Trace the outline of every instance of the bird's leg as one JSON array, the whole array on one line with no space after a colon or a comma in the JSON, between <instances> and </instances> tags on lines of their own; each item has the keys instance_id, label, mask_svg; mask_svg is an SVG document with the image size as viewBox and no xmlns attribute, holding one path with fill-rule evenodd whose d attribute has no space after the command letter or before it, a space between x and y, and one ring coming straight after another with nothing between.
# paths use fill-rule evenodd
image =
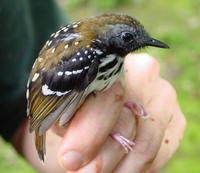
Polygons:
<instances>
[{"instance_id":1,"label":"bird's leg","mask_svg":"<svg viewBox=\"0 0 200 173\"><path fill-rule=\"evenodd\" d=\"M147 118L148 115L145 110L143 106L139 104L137 104L133 102L128 101L124 103L124 106L130 110L134 115L136 115L137 118L142 117L143 118Z\"/></svg>"},{"instance_id":2,"label":"bird's leg","mask_svg":"<svg viewBox=\"0 0 200 173\"><path fill-rule=\"evenodd\" d=\"M113 132L109 135L115 140L125 149L126 153L129 153L127 152L132 151L135 144L134 142L126 138L119 133L115 132ZM135 103L133 102L128 101L124 103L124 106L127 108L136 116L136 120L141 117L143 118L147 118L147 114L148 115L145 110L143 106ZM136 123L137 125L137 122Z\"/></svg>"},{"instance_id":3,"label":"bird's leg","mask_svg":"<svg viewBox=\"0 0 200 173\"><path fill-rule=\"evenodd\" d=\"M119 143L125 150L126 154L127 153L130 151L132 151L135 144L134 142L126 138L119 133L115 132L112 132L110 135L112 138L113 139Z\"/></svg>"}]
</instances>

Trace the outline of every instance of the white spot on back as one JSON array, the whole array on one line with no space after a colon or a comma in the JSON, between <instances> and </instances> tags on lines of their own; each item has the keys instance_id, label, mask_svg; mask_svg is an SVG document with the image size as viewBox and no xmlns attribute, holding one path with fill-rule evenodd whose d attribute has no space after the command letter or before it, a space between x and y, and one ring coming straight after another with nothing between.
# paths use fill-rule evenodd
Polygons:
<instances>
[{"instance_id":1,"label":"white spot on back","mask_svg":"<svg viewBox=\"0 0 200 173\"><path fill-rule=\"evenodd\" d=\"M69 71L65 71L65 75L71 75L73 73Z\"/></svg>"},{"instance_id":2,"label":"white spot on back","mask_svg":"<svg viewBox=\"0 0 200 173\"><path fill-rule=\"evenodd\" d=\"M89 66L87 66L83 68L86 70L89 69Z\"/></svg>"},{"instance_id":3,"label":"white spot on back","mask_svg":"<svg viewBox=\"0 0 200 173\"><path fill-rule=\"evenodd\" d=\"M87 49L84 53L87 55L88 53Z\"/></svg>"},{"instance_id":4,"label":"white spot on back","mask_svg":"<svg viewBox=\"0 0 200 173\"><path fill-rule=\"evenodd\" d=\"M78 45L79 43L77 40L74 44L74 45Z\"/></svg>"},{"instance_id":5,"label":"white spot on back","mask_svg":"<svg viewBox=\"0 0 200 173\"><path fill-rule=\"evenodd\" d=\"M81 69L76 71L78 72L76 73L80 73L84 70Z\"/></svg>"},{"instance_id":6,"label":"white spot on back","mask_svg":"<svg viewBox=\"0 0 200 173\"><path fill-rule=\"evenodd\" d=\"M95 40L100 43L101 43L101 40L97 39Z\"/></svg>"},{"instance_id":7,"label":"white spot on back","mask_svg":"<svg viewBox=\"0 0 200 173\"><path fill-rule=\"evenodd\" d=\"M66 26L62 27L61 31L62 30L66 29Z\"/></svg>"},{"instance_id":8,"label":"white spot on back","mask_svg":"<svg viewBox=\"0 0 200 173\"><path fill-rule=\"evenodd\" d=\"M53 48L52 51L53 54L55 52L55 48Z\"/></svg>"},{"instance_id":9,"label":"white spot on back","mask_svg":"<svg viewBox=\"0 0 200 173\"><path fill-rule=\"evenodd\" d=\"M33 69L35 67L37 60L36 60L33 65L32 68Z\"/></svg>"},{"instance_id":10,"label":"white spot on back","mask_svg":"<svg viewBox=\"0 0 200 173\"><path fill-rule=\"evenodd\" d=\"M26 93L26 97L28 100L29 96L29 89L27 89Z\"/></svg>"},{"instance_id":11,"label":"white spot on back","mask_svg":"<svg viewBox=\"0 0 200 173\"><path fill-rule=\"evenodd\" d=\"M81 36L77 33L70 33L72 34L67 34L66 37L65 36L62 40L66 41L67 42L76 38L79 38Z\"/></svg>"},{"instance_id":12,"label":"white spot on back","mask_svg":"<svg viewBox=\"0 0 200 173\"><path fill-rule=\"evenodd\" d=\"M101 50L97 49L95 49L95 52L99 55L103 54L103 52Z\"/></svg>"},{"instance_id":13,"label":"white spot on back","mask_svg":"<svg viewBox=\"0 0 200 173\"><path fill-rule=\"evenodd\" d=\"M63 74L62 70L61 72L60 70L57 74L58 76L62 76Z\"/></svg>"},{"instance_id":14,"label":"white spot on back","mask_svg":"<svg viewBox=\"0 0 200 173\"><path fill-rule=\"evenodd\" d=\"M39 73L35 73L32 79L32 82L35 82L38 78L40 74Z\"/></svg>"},{"instance_id":15,"label":"white spot on back","mask_svg":"<svg viewBox=\"0 0 200 173\"><path fill-rule=\"evenodd\" d=\"M54 33L53 33L49 36L52 37L56 34Z\"/></svg>"},{"instance_id":16,"label":"white spot on back","mask_svg":"<svg viewBox=\"0 0 200 173\"><path fill-rule=\"evenodd\" d=\"M46 43L47 46L49 43L49 39Z\"/></svg>"},{"instance_id":17,"label":"white spot on back","mask_svg":"<svg viewBox=\"0 0 200 173\"><path fill-rule=\"evenodd\" d=\"M50 46L52 42L52 41L53 40L49 41L47 45Z\"/></svg>"},{"instance_id":18,"label":"white spot on back","mask_svg":"<svg viewBox=\"0 0 200 173\"><path fill-rule=\"evenodd\" d=\"M83 57L79 57L81 58L78 60L82 61L83 59Z\"/></svg>"},{"instance_id":19,"label":"white spot on back","mask_svg":"<svg viewBox=\"0 0 200 173\"><path fill-rule=\"evenodd\" d=\"M29 77L27 84L27 90L29 88L30 80L30 79Z\"/></svg>"},{"instance_id":20,"label":"white spot on back","mask_svg":"<svg viewBox=\"0 0 200 173\"><path fill-rule=\"evenodd\" d=\"M80 73L84 70L81 69L79 70L74 71L71 73L76 74Z\"/></svg>"},{"instance_id":21,"label":"white spot on back","mask_svg":"<svg viewBox=\"0 0 200 173\"><path fill-rule=\"evenodd\" d=\"M54 36L55 39L59 34L59 32L56 32L56 34Z\"/></svg>"},{"instance_id":22,"label":"white spot on back","mask_svg":"<svg viewBox=\"0 0 200 173\"><path fill-rule=\"evenodd\" d=\"M77 71L72 71L73 74L77 74Z\"/></svg>"},{"instance_id":23,"label":"white spot on back","mask_svg":"<svg viewBox=\"0 0 200 173\"><path fill-rule=\"evenodd\" d=\"M67 43L64 48L67 49L69 46Z\"/></svg>"},{"instance_id":24,"label":"white spot on back","mask_svg":"<svg viewBox=\"0 0 200 173\"><path fill-rule=\"evenodd\" d=\"M78 24L74 24L73 27L73 28L77 28L78 26Z\"/></svg>"},{"instance_id":25,"label":"white spot on back","mask_svg":"<svg viewBox=\"0 0 200 173\"><path fill-rule=\"evenodd\" d=\"M88 55L89 60L91 57L91 55Z\"/></svg>"},{"instance_id":26,"label":"white spot on back","mask_svg":"<svg viewBox=\"0 0 200 173\"><path fill-rule=\"evenodd\" d=\"M76 60L76 58L74 58L73 57L72 62L75 62Z\"/></svg>"},{"instance_id":27,"label":"white spot on back","mask_svg":"<svg viewBox=\"0 0 200 173\"><path fill-rule=\"evenodd\" d=\"M78 57L80 54L80 52L77 52Z\"/></svg>"},{"instance_id":28,"label":"white spot on back","mask_svg":"<svg viewBox=\"0 0 200 173\"><path fill-rule=\"evenodd\" d=\"M69 29L65 27L66 28L62 30L65 32L69 31L67 30Z\"/></svg>"},{"instance_id":29,"label":"white spot on back","mask_svg":"<svg viewBox=\"0 0 200 173\"><path fill-rule=\"evenodd\" d=\"M42 62L43 59L40 57L38 59L39 62Z\"/></svg>"}]
</instances>

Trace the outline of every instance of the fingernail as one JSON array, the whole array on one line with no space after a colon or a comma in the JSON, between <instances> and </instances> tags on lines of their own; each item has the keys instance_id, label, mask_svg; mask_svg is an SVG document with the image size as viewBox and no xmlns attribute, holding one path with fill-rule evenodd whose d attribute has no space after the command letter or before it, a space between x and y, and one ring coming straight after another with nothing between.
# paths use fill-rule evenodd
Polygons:
<instances>
[{"instance_id":1,"label":"fingernail","mask_svg":"<svg viewBox=\"0 0 200 173\"><path fill-rule=\"evenodd\" d=\"M82 154L78 153L80 152L72 151L68 151L70 152L65 153L63 157L63 165L65 169L72 171L77 171L75 170L79 169L83 162L83 158Z\"/></svg>"}]
</instances>

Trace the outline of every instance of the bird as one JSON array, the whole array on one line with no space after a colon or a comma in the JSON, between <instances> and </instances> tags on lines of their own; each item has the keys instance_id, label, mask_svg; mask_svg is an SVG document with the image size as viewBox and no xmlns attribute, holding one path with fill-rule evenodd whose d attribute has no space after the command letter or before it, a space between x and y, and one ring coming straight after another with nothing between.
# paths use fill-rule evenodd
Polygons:
<instances>
[{"instance_id":1,"label":"bird","mask_svg":"<svg viewBox=\"0 0 200 173\"><path fill-rule=\"evenodd\" d=\"M144 28L144 27L137 19L125 14L111 13L107 13L92 17L61 27L57 32L52 34L39 53L38 57L34 62L27 84L27 90L26 94L27 100L27 114L29 118L30 126L29 131L35 133L35 145L40 159L44 162L46 153L46 132L56 121L61 127L71 120L76 112L90 94L97 92L103 92L112 86L120 77L123 72L123 64L125 56L129 53L143 48L147 46L151 46L161 48L170 48L167 44L151 37ZM118 133L110 135L117 141L128 151L134 143ZM134 105L133 107L138 109L138 107ZM144 112L142 108L140 112Z\"/></svg>"}]
</instances>

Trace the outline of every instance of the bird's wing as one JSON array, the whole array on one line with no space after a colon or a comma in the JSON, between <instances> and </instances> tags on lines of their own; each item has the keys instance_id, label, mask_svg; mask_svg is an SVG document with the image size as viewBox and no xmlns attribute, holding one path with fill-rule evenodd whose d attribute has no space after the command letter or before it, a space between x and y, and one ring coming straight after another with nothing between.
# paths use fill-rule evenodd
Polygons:
<instances>
[{"instance_id":1,"label":"bird's wing","mask_svg":"<svg viewBox=\"0 0 200 173\"><path fill-rule=\"evenodd\" d=\"M99 52L97 52L91 46L91 42L93 35L86 31L82 33L77 29L78 23L61 28L58 32L52 34L50 38L46 43L44 47L40 52L38 57L35 62L32 69L27 86L27 101L28 99L27 113L30 119L30 131L35 131L35 144L40 159L44 161L44 156L46 152L45 141L46 132L51 125L57 120L60 119L60 124L62 125L70 119L87 95L84 95L85 90L88 86L95 78L98 71L98 66L99 62L97 58L97 54L99 57Z\"/></svg>"},{"instance_id":2,"label":"bird's wing","mask_svg":"<svg viewBox=\"0 0 200 173\"><path fill-rule=\"evenodd\" d=\"M30 132L41 127L43 121L46 120L39 132L42 135L52 124L54 121L59 119L64 110L68 109L72 109L71 105L76 102L77 106L83 98L84 91L91 82L95 79L98 69L99 62L97 57L99 56L93 48L89 46L85 47L80 46L76 50L71 44L76 45L79 35L70 33L67 37L60 39L60 44L56 41L58 36L54 39L50 41L50 45L48 40L46 45L41 52L34 65L31 73L27 90L28 104L28 115L30 118ZM65 117L61 124L66 121L67 117ZM77 109L75 106L73 109Z\"/></svg>"}]
</instances>

